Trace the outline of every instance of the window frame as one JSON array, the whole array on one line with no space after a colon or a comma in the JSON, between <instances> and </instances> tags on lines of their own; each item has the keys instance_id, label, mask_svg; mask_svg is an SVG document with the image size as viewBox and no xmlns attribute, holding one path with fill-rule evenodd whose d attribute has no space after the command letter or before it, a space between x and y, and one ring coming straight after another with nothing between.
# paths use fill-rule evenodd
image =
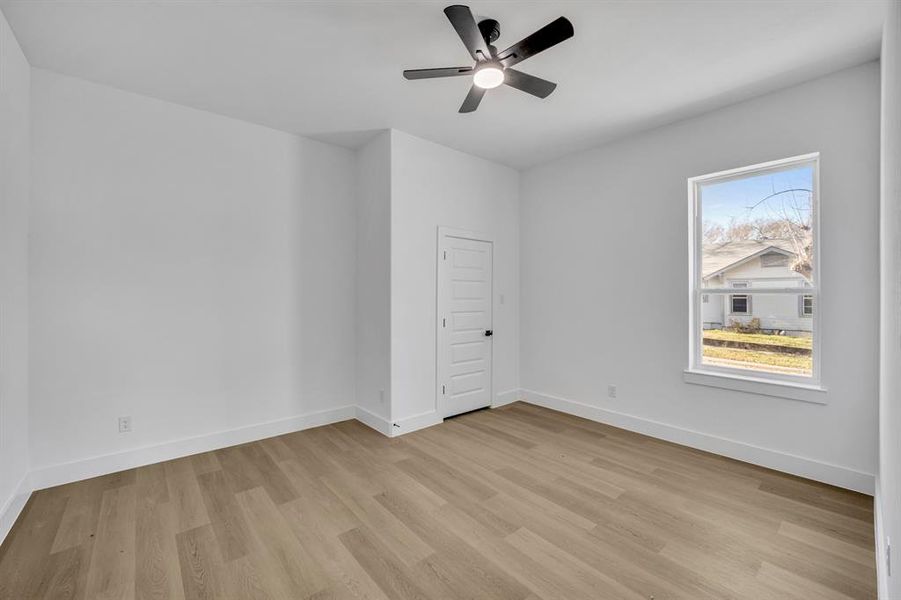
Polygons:
<instances>
[{"instance_id":1,"label":"window frame","mask_svg":"<svg viewBox=\"0 0 901 600\"><path fill-rule=\"evenodd\" d=\"M753 316L753 311L751 305L751 295L746 293L747 294L729 294L729 309L730 307L729 316ZM734 302L737 297L744 298L746 310L741 312L735 310L735 306Z\"/></svg>"},{"instance_id":2,"label":"window frame","mask_svg":"<svg viewBox=\"0 0 901 600\"><path fill-rule=\"evenodd\" d=\"M822 324L819 315L823 313L821 297L822 280L821 257L823 248L820 224L821 205L819 173L820 169L820 154L816 152L688 178L687 182L688 200L689 275L688 286L689 313L688 366L686 370L686 382L701 383L711 375L740 381L733 389L747 390L747 382L759 383L771 390L773 384L823 391L821 367ZM803 165L811 165L813 172L812 178L811 211L812 236L814 241L813 278L800 296L811 296L818 309L808 317L812 323L812 372L810 377L706 364L702 361L703 343L703 329L701 299L702 294L731 295L732 288L702 288L702 253L703 229L700 192L702 185L749 177L770 171L784 170ZM762 294L798 294L798 288L773 288L756 291ZM749 286L748 310L750 315L752 293ZM784 396L799 399L792 392ZM721 382L707 385L724 386ZM763 391L766 395L781 395ZM705 377L689 377L689 375L701 375ZM733 306L730 297L729 310Z\"/></svg>"},{"instance_id":3,"label":"window frame","mask_svg":"<svg viewBox=\"0 0 901 600\"><path fill-rule=\"evenodd\" d=\"M814 312L814 300L812 294L801 294L799 297L799 318L812 318ZM805 311L807 298L811 299L810 311L809 313Z\"/></svg>"}]
</instances>

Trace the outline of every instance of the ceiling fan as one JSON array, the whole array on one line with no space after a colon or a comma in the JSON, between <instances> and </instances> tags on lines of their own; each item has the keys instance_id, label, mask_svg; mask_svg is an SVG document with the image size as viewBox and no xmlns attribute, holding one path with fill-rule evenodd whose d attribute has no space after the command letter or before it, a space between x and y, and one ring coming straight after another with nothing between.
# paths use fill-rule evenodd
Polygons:
<instances>
[{"instance_id":1,"label":"ceiling fan","mask_svg":"<svg viewBox=\"0 0 901 600\"><path fill-rule=\"evenodd\" d=\"M468 6L452 5L443 10L475 62L473 67L457 67L405 70L402 75L409 80L472 75L473 84L460 109L461 114L475 111L487 90L504 84L544 99L554 91L556 84L514 69L511 67L573 36L574 32L572 25L565 17L560 17L517 43L500 52L492 45L500 35L499 22L493 19L484 19L477 24Z\"/></svg>"}]
</instances>

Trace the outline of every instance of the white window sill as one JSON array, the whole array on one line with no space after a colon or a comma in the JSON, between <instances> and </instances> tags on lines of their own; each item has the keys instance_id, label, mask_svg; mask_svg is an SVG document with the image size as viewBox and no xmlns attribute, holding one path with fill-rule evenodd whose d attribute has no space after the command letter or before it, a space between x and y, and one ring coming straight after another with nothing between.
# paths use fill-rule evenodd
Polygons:
<instances>
[{"instance_id":1,"label":"white window sill","mask_svg":"<svg viewBox=\"0 0 901 600\"><path fill-rule=\"evenodd\" d=\"M812 385L787 381L782 381L693 369L685 369L684 374L684 381L687 383L762 395L791 399L811 403L825 405L827 389L819 385Z\"/></svg>"}]
</instances>

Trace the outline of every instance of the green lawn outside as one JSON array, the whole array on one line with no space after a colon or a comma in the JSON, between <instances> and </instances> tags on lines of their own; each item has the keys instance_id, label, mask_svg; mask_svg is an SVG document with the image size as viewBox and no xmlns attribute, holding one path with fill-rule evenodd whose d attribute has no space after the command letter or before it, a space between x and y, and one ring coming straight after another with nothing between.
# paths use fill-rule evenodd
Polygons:
<instances>
[{"instance_id":1,"label":"green lawn outside","mask_svg":"<svg viewBox=\"0 0 901 600\"><path fill-rule=\"evenodd\" d=\"M763 334L741 333L724 330L705 330L703 334L704 338L743 343L750 343L773 347L773 352L759 347L753 349L735 348L719 346L703 345L703 359L710 364L778 373L809 376L812 372L812 356L780 351L779 347L787 348L812 349L812 338L796 337Z\"/></svg>"}]
</instances>

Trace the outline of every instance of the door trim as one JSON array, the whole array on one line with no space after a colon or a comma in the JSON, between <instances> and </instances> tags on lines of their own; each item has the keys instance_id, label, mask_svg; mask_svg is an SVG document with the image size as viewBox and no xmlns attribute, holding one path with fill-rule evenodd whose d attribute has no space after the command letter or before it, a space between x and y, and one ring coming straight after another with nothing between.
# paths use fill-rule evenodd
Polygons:
<instances>
[{"instance_id":1,"label":"door trim","mask_svg":"<svg viewBox=\"0 0 901 600\"><path fill-rule=\"evenodd\" d=\"M488 243L491 244L491 288L489 292L491 305L492 331L495 313L494 288L495 272L494 267L495 245L493 236L469 230L440 226L437 229L436 256L436 317L435 321L436 333L435 360L435 409L438 416L443 420L445 412L444 399L442 392L442 382L446 379L443 371L440 351L444 336L445 329L441 325L443 291L443 242L445 238L457 238ZM492 405L494 398L494 385L495 345L492 339L491 348L491 366L489 376L489 397Z\"/></svg>"}]
</instances>

